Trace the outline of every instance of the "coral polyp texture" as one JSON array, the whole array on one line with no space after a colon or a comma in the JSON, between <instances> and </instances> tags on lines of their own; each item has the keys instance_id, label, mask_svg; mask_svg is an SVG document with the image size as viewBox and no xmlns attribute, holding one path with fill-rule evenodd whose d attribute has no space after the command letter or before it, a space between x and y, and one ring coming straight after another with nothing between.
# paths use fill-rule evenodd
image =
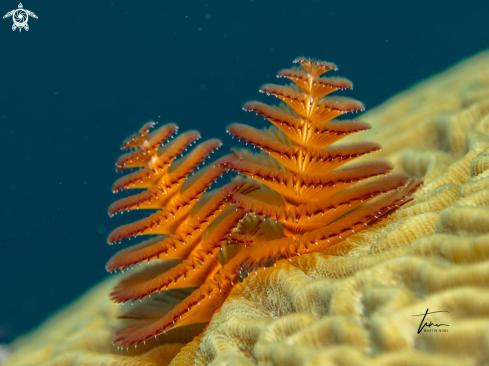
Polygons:
<instances>
[{"instance_id":1,"label":"coral polyp texture","mask_svg":"<svg viewBox=\"0 0 489 366\"><path fill-rule=\"evenodd\" d=\"M135 186L146 190L131 198L122 199L111 207L111 213L138 208L157 210L145 220L119 228L110 237L115 241L156 231L156 236L116 254L107 265L110 270L126 269L144 261L144 271L114 275L31 333L12 343L15 353L6 365L189 365L300 365L481 365L489 360L489 52L484 52L398 95L361 117L370 123L377 134L356 134L348 138L359 144L342 147L329 144L368 127L364 122L316 121L306 116L336 117L340 111L364 108L357 102L343 99L319 101L329 91L348 88L351 84L342 78L325 81L315 73L334 66L326 64L282 71L279 76L291 78L298 86L265 86L263 90L282 99L287 106L270 107L256 101L244 106L269 120L276 127L260 131L241 125L230 125L229 132L263 150L257 154L238 149L188 177L219 142L207 141L175 160L199 135L191 131L165 143L177 127L168 124L148 134L148 125L123 145L135 151L117 161L120 168L131 165L141 169L115 183L117 190ZM358 166L384 176L391 168L424 183L411 195L415 199L374 223L378 205L414 189L403 176L392 174L354 184ZM203 193L215 179L230 168L242 175L214 191ZM367 201L362 195L378 183L385 192ZM133 344L158 331L166 333L121 351L116 347ZM335 191L325 176L344 179L342 190ZM123 320L128 326L117 334L118 346L113 346L113 333ZM378 145L362 142L365 137L382 144L382 150L370 155L369 148L378 149ZM143 300L116 306L106 295L118 280L111 297L118 302ZM332 157L361 155L346 165ZM425 322L446 325L422 327L420 316L430 309ZM357 232L355 222L365 222L364 230ZM348 125L349 133L333 133ZM389 163L374 162L372 158L386 159Z\"/></svg>"},{"instance_id":2,"label":"coral polyp texture","mask_svg":"<svg viewBox=\"0 0 489 366\"><path fill-rule=\"evenodd\" d=\"M284 86L270 84L263 86L260 91L278 98L282 103L274 107L255 101L245 104L244 109L261 115L274 125L262 131L239 123L228 127L228 133L262 150L255 155L248 150L237 150L196 172L197 167L220 145L219 139L201 142L186 154L181 154L200 137L196 131L187 132L169 141L176 129L175 125L167 124L149 133L150 124L146 124L139 132L124 142L122 149L132 149L117 160L117 169L140 168L115 182L114 191L125 189L146 189L136 195L120 199L109 208L110 214L137 209L157 210L146 218L118 228L109 235L109 243L119 242L127 238L151 234L150 239L120 252L111 259L107 267L109 271L128 268L145 261L149 264L124 277L111 294L112 299L119 303L144 299L143 306L122 316L134 322L116 333L114 342L121 348L133 346L179 327L210 321L215 312L248 275L277 262L326 249L342 241L410 201L409 195L417 185L402 174L390 174L393 168L388 161L372 161L359 164L348 164L354 159L380 150L380 144L367 142L329 146L347 136L368 130L371 126L359 121L332 121L345 113L362 111L364 107L359 101L343 97L326 97L330 92L351 87L351 82L342 78L325 78L320 75L337 67L331 63L298 57L295 61L299 67L283 70L277 76L289 79L294 83ZM194 288L186 297L173 302L173 310L163 306L159 311L149 295L163 291L174 299L173 292ZM205 191L228 169L244 175L205 195ZM180 153L183 158L175 160Z\"/></svg>"}]
</instances>

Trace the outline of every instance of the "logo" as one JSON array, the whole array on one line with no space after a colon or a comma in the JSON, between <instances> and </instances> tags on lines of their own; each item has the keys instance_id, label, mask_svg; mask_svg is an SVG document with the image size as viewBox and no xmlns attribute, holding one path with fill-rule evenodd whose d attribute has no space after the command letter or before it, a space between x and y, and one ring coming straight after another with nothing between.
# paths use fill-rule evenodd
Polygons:
<instances>
[{"instance_id":1,"label":"logo","mask_svg":"<svg viewBox=\"0 0 489 366\"><path fill-rule=\"evenodd\" d=\"M441 313L443 312L450 313L447 311L437 311L429 312L428 308L425 313L422 314L412 315L414 317L421 316L423 317L420 324L418 328L418 332L416 333L420 334L424 329L424 332L448 332L448 329L440 328L441 327L447 327L450 325L441 323L440 324L434 323L430 320L428 318L426 322L425 323L426 316L429 314ZM426 330L425 327L429 327ZM432 327L437 327L435 328L430 328Z\"/></svg>"},{"instance_id":2,"label":"logo","mask_svg":"<svg viewBox=\"0 0 489 366\"><path fill-rule=\"evenodd\" d=\"M14 32L18 27L19 33L23 27L27 32L29 29L29 27L27 23L28 21L29 16L33 17L37 19L39 17L32 12L28 10L23 9L23 7L22 3L19 3L18 8L11 11L4 15L3 18L4 19L8 17L12 16L13 20L13 24L12 29Z\"/></svg>"}]
</instances>

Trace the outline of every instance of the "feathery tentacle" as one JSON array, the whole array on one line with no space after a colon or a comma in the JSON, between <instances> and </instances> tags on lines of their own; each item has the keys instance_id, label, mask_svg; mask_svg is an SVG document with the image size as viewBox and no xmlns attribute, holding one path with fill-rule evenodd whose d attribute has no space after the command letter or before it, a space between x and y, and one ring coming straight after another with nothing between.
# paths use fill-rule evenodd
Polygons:
<instances>
[{"instance_id":1,"label":"feathery tentacle","mask_svg":"<svg viewBox=\"0 0 489 366\"><path fill-rule=\"evenodd\" d=\"M291 80L291 85L265 84L259 91L277 97L282 103L276 107L255 101L246 103L242 109L254 112L272 123L272 127L261 130L237 123L230 125L227 130L231 135L262 150L256 154L238 148L190 177L198 167L221 143L217 140L210 140L200 144L184 157L175 161L176 156L184 153L200 136L196 131L187 132L161 147L178 129L171 123L149 134L152 123L144 125L140 131L126 140L121 148L130 151L117 160L117 170L135 166L140 169L116 181L114 190L137 188L146 190L115 202L109 209L110 214L137 209L152 209L157 211L134 223L121 226L109 235L109 243L140 235L154 235L151 238L117 253L106 266L109 271L124 270L146 260L148 265L123 278L110 295L116 303L145 299L140 307L121 317L135 321L116 333L114 342L123 347L128 347L179 327L210 321L213 314L248 273L292 257L325 250L374 223L411 200L410 196L419 184L400 174L390 174L394 167L389 162L379 161L351 164L358 157L380 150L380 145L372 143L331 145L350 135L369 130L370 126L362 121L332 121L345 113L364 111L364 104L349 98L327 96L336 90L352 89L352 83L347 79L335 77L321 77L325 72L338 69L334 64L299 56L294 62L299 66L280 71L277 77ZM243 176L214 191L205 193L211 185L229 169ZM158 303L145 298L163 290L170 300L155 309ZM148 314L143 312L148 302Z\"/></svg>"}]
</instances>

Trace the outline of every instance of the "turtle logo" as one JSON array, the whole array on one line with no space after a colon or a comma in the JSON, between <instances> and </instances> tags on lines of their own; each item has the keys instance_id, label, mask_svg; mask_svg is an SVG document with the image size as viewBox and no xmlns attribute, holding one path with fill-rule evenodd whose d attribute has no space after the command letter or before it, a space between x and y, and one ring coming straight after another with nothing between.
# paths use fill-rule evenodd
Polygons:
<instances>
[{"instance_id":1,"label":"turtle logo","mask_svg":"<svg viewBox=\"0 0 489 366\"><path fill-rule=\"evenodd\" d=\"M28 21L29 16L33 17L37 19L38 17L33 12L23 9L23 7L22 3L19 3L18 8L11 11L4 15L3 18L4 19L8 17L12 16L13 20L13 24L12 29L14 32L18 27L19 33L23 27L27 32L29 29L29 27L27 23Z\"/></svg>"}]
</instances>

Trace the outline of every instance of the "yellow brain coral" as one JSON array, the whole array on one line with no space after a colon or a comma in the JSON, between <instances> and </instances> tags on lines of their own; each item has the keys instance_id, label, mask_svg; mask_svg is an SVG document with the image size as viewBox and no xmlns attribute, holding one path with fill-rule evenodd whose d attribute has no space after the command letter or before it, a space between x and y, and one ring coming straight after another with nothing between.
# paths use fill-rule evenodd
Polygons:
<instances>
[{"instance_id":1,"label":"yellow brain coral","mask_svg":"<svg viewBox=\"0 0 489 366\"><path fill-rule=\"evenodd\" d=\"M414 365L422 364L465 365L482 364L489 359L489 51L478 55L398 95L362 117L378 132L365 137L383 144L382 157L391 161L398 170L425 181L414 195L414 201L370 228L323 252L302 256L249 276L230 296L203 333L185 345L201 328L183 329L167 338L168 344L150 343L121 354L111 344L111 333L117 326L114 318L120 308L110 303L106 294L115 280L110 279L49 320L36 331L14 342L16 352L6 365L67 365L76 363L90 365L156 365L175 364L290 365ZM426 312L445 311L427 315L424 329L421 315Z\"/></svg>"}]
</instances>

